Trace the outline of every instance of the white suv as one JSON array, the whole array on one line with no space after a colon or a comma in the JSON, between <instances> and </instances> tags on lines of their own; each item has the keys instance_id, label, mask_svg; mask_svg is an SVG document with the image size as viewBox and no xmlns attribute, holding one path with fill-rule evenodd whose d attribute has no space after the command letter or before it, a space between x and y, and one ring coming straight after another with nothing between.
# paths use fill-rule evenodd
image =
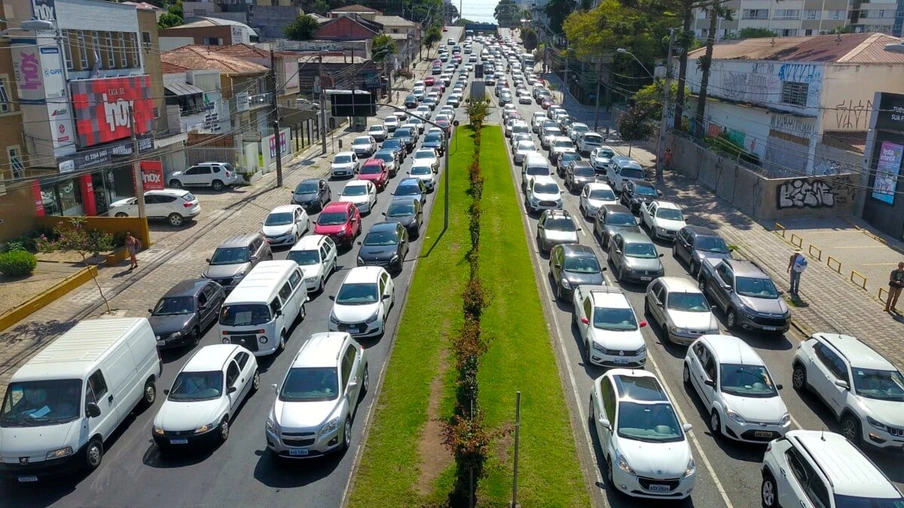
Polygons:
<instances>
[{"instance_id":1,"label":"white suv","mask_svg":"<svg viewBox=\"0 0 904 508\"><path fill-rule=\"evenodd\" d=\"M281 385L271 385L277 395L267 420L265 432L268 448L280 457L289 458L305 458L321 456L328 453L348 450L351 441L352 421L356 413L357 406L369 387L368 366L364 348L352 339L349 334L340 332L314 333L305 343L294 359Z\"/></svg>"},{"instance_id":2,"label":"white suv","mask_svg":"<svg viewBox=\"0 0 904 508\"><path fill-rule=\"evenodd\" d=\"M384 332L389 312L394 303L394 285L391 277L385 268L373 266L351 268L336 295L329 298L335 302L329 316L329 330L347 332L357 337L368 337L381 336Z\"/></svg>"},{"instance_id":3,"label":"white suv","mask_svg":"<svg viewBox=\"0 0 904 508\"><path fill-rule=\"evenodd\" d=\"M904 376L887 360L861 341L851 336L826 333L816 333L798 346L793 362L792 384L796 391L810 390L822 399L840 422L842 434L854 444L868 444L878 448L900 451L904 448Z\"/></svg>"},{"instance_id":4,"label":"white suv","mask_svg":"<svg viewBox=\"0 0 904 508\"><path fill-rule=\"evenodd\" d=\"M219 192L227 186L231 186L239 182L241 178L239 174L235 171L231 164L223 162L202 162L188 168L184 171L178 171L173 173L169 180L169 186L177 189L187 186L208 186Z\"/></svg>"},{"instance_id":5,"label":"white suv","mask_svg":"<svg viewBox=\"0 0 904 508\"><path fill-rule=\"evenodd\" d=\"M610 367L644 367L647 357L647 349L640 328L645 327L647 322L638 323L636 315L627 298L621 289L609 286L579 285L573 292L573 323L578 328L587 358L592 364Z\"/></svg>"},{"instance_id":6,"label":"white suv","mask_svg":"<svg viewBox=\"0 0 904 508\"><path fill-rule=\"evenodd\" d=\"M525 204L529 213L534 214L540 214L542 211L552 209L563 209L563 203L561 190L555 180L550 176L536 176L527 182L528 186L526 190Z\"/></svg>"},{"instance_id":7,"label":"white suv","mask_svg":"<svg viewBox=\"0 0 904 508\"><path fill-rule=\"evenodd\" d=\"M874 463L842 436L831 432L807 430L789 431L786 436L769 443L763 461L761 495L762 505L767 508L783 507L851 507L894 508L904 505L904 496Z\"/></svg>"},{"instance_id":8,"label":"white suv","mask_svg":"<svg viewBox=\"0 0 904 508\"><path fill-rule=\"evenodd\" d=\"M146 216L150 219L165 219L173 226L180 226L188 219L192 219L201 213L201 207L197 198L188 191L176 189L164 189L145 192L144 196ZM108 216L119 217L136 217L140 214L136 197L119 200L111 204L108 211Z\"/></svg>"},{"instance_id":9,"label":"white suv","mask_svg":"<svg viewBox=\"0 0 904 508\"><path fill-rule=\"evenodd\" d=\"M687 437L692 425L680 422L672 403L661 383L652 373L641 370L613 369L594 381L590 402L589 417L596 429L605 466L607 484L632 497L663 500L680 500L690 496L696 481L696 468Z\"/></svg>"}]
</instances>

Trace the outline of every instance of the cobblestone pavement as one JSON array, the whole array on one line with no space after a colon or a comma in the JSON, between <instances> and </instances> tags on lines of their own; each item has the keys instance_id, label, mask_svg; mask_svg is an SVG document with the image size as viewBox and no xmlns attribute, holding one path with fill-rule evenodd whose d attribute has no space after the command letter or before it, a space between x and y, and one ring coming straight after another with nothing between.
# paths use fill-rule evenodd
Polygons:
<instances>
[{"instance_id":1,"label":"cobblestone pavement","mask_svg":"<svg viewBox=\"0 0 904 508\"><path fill-rule=\"evenodd\" d=\"M904 350L899 345L904 317L885 313L882 305L874 296L849 282L845 273L839 274L826 264L826 256L821 262L805 252L810 262L807 270L802 276L800 288L801 304L796 306L790 303L794 325L804 335L820 332L835 332L853 335L869 344L900 368L904 367ZM794 247L777 233L758 223L692 180L677 173L668 172L662 187L663 198L675 202L684 210L688 223L709 227L719 232L729 244L735 245L741 255L758 263L781 289L787 291L790 286L786 268ZM865 234L845 236L847 246L860 246L871 251L883 248L889 251L883 255L889 259L897 259L902 256L887 246L876 246L879 242ZM655 155L643 147L633 146L630 155L647 168L655 167ZM609 143L617 151L627 155L627 145Z\"/></svg>"}]
</instances>

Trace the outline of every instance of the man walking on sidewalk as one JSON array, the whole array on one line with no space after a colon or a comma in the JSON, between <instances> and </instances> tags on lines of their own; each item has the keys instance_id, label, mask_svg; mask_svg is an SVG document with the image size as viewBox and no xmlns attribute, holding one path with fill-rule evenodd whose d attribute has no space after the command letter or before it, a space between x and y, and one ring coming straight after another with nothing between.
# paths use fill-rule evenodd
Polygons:
<instances>
[{"instance_id":1,"label":"man walking on sidewalk","mask_svg":"<svg viewBox=\"0 0 904 508\"><path fill-rule=\"evenodd\" d=\"M896 305L899 297L904 287L904 262L899 262L898 268L890 273L888 296L885 307L885 312L895 311Z\"/></svg>"},{"instance_id":2,"label":"man walking on sidewalk","mask_svg":"<svg viewBox=\"0 0 904 508\"><path fill-rule=\"evenodd\" d=\"M801 254L799 249L796 249L790 258L787 272L790 273L790 293L795 300L799 300L799 287L801 274L805 271L808 263L805 257Z\"/></svg>"}]
</instances>

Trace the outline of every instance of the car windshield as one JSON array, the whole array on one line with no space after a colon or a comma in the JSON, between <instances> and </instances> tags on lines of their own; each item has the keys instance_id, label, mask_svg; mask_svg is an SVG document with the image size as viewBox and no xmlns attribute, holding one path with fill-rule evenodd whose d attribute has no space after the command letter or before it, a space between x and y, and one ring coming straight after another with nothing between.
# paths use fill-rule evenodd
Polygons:
<instances>
[{"instance_id":1,"label":"car windshield","mask_svg":"<svg viewBox=\"0 0 904 508\"><path fill-rule=\"evenodd\" d=\"M622 168L620 172L620 177L627 179L635 179L640 180L644 178L644 173L642 169L632 168Z\"/></svg>"},{"instance_id":2,"label":"car windshield","mask_svg":"<svg viewBox=\"0 0 904 508\"><path fill-rule=\"evenodd\" d=\"M774 299L778 297L778 293L772 281L766 278L741 277L737 277L736 282L737 286L736 290L739 295L749 297L757 298Z\"/></svg>"},{"instance_id":3,"label":"car windshield","mask_svg":"<svg viewBox=\"0 0 904 508\"><path fill-rule=\"evenodd\" d=\"M874 369L852 368L853 375L854 388L857 394L866 398L890 401L904 402L904 376L899 372L895 370L878 370Z\"/></svg>"},{"instance_id":4,"label":"car windshield","mask_svg":"<svg viewBox=\"0 0 904 508\"><path fill-rule=\"evenodd\" d=\"M387 217L404 217L412 215L415 213L415 206L413 202L407 203L403 201L395 201L391 203L386 214Z\"/></svg>"},{"instance_id":5,"label":"car windshield","mask_svg":"<svg viewBox=\"0 0 904 508\"><path fill-rule=\"evenodd\" d=\"M290 368L279 394L279 399L288 402L318 402L334 400L339 397L339 381L336 367L306 367L302 368Z\"/></svg>"},{"instance_id":6,"label":"car windshield","mask_svg":"<svg viewBox=\"0 0 904 508\"><path fill-rule=\"evenodd\" d=\"M579 154L572 152L564 152L560 157L561 162L563 165L575 160L580 160Z\"/></svg>"},{"instance_id":7,"label":"car windshield","mask_svg":"<svg viewBox=\"0 0 904 508\"><path fill-rule=\"evenodd\" d=\"M369 132L380 133L385 129L382 125L373 125L375 126L371 126L368 130Z\"/></svg>"},{"instance_id":8,"label":"car windshield","mask_svg":"<svg viewBox=\"0 0 904 508\"><path fill-rule=\"evenodd\" d=\"M341 286L335 301L337 304L348 305L363 305L375 303L379 301L378 289L376 284L372 283L348 283Z\"/></svg>"},{"instance_id":9,"label":"car windshield","mask_svg":"<svg viewBox=\"0 0 904 508\"><path fill-rule=\"evenodd\" d=\"M593 323L594 327L598 329L612 331L632 331L638 329L638 325L633 311L629 308L610 308L596 307L594 310Z\"/></svg>"},{"instance_id":10,"label":"car windshield","mask_svg":"<svg viewBox=\"0 0 904 508\"><path fill-rule=\"evenodd\" d=\"M278 213L272 213L267 216L263 225L270 226L287 225L292 223L293 219L293 214L290 212L280 212Z\"/></svg>"},{"instance_id":11,"label":"car windshield","mask_svg":"<svg viewBox=\"0 0 904 508\"><path fill-rule=\"evenodd\" d=\"M699 251L718 253L728 253L729 251L728 247L720 237L697 236L695 243L695 249Z\"/></svg>"},{"instance_id":12,"label":"car windshield","mask_svg":"<svg viewBox=\"0 0 904 508\"><path fill-rule=\"evenodd\" d=\"M540 176L542 175L549 176L550 174L549 168L546 166L540 166L535 165L527 167L526 174L532 176Z\"/></svg>"},{"instance_id":13,"label":"car windshield","mask_svg":"<svg viewBox=\"0 0 904 508\"><path fill-rule=\"evenodd\" d=\"M681 441L683 437L683 432L671 404L664 403L646 404L625 401L620 403L618 409L618 435L623 438L647 442L668 442Z\"/></svg>"},{"instance_id":14,"label":"car windshield","mask_svg":"<svg viewBox=\"0 0 904 508\"><path fill-rule=\"evenodd\" d=\"M397 196L420 195L420 190L418 186L409 184L399 185L393 195Z\"/></svg>"},{"instance_id":15,"label":"car windshield","mask_svg":"<svg viewBox=\"0 0 904 508\"><path fill-rule=\"evenodd\" d=\"M538 194L559 194L559 189L556 183L536 183L534 186L534 192Z\"/></svg>"},{"instance_id":16,"label":"car windshield","mask_svg":"<svg viewBox=\"0 0 904 508\"><path fill-rule=\"evenodd\" d=\"M319 186L317 182L303 182L298 185L295 191L296 194L301 194L314 193L318 192Z\"/></svg>"},{"instance_id":17,"label":"car windshield","mask_svg":"<svg viewBox=\"0 0 904 508\"><path fill-rule=\"evenodd\" d=\"M344 164L351 163L353 158L349 155L337 155L334 159L334 163L339 164Z\"/></svg>"},{"instance_id":18,"label":"car windshield","mask_svg":"<svg viewBox=\"0 0 904 508\"><path fill-rule=\"evenodd\" d=\"M598 157L613 158L615 155L614 151L607 149L600 149L598 152Z\"/></svg>"},{"instance_id":19,"label":"car windshield","mask_svg":"<svg viewBox=\"0 0 904 508\"><path fill-rule=\"evenodd\" d=\"M616 198L614 192L610 189L592 189L589 194L589 199L607 201L614 201Z\"/></svg>"},{"instance_id":20,"label":"car windshield","mask_svg":"<svg viewBox=\"0 0 904 508\"><path fill-rule=\"evenodd\" d=\"M353 145L368 145L370 144L370 140L369 138L365 138L359 137L360 138L356 138L353 142Z\"/></svg>"},{"instance_id":21,"label":"car windshield","mask_svg":"<svg viewBox=\"0 0 904 508\"><path fill-rule=\"evenodd\" d=\"M391 149L400 150L401 145L401 141L397 140L388 140L382 144L383 148L387 148Z\"/></svg>"},{"instance_id":22,"label":"car windshield","mask_svg":"<svg viewBox=\"0 0 904 508\"><path fill-rule=\"evenodd\" d=\"M213 265L228 265L249 262L250 252L248 247L222 247L216 249L211 259L210 264Z\"/></svg>"},{"instance_id":23,"label":"car windshield","mask_svg":"<svg viewBox=\"0 0 904 508\"><path fill-rule=\"evenodd\" d=\"M656 213L657 217L667 220L680 221L684 221L683 216L680 210L668 208L659 208Z\"/></svg>"},{"instance_id":24,"label":"car windshield","mask_svg":"<svg viewBox=\"0 0 904 508\"><path fill-rule=\"evenodd\" d=\"M689 293L673 292L668 295L667 307L672 310L687 312L709 312L711 309L703 294L701 293Z\"/></svg>"},{"instance_id":25,"label":"car windshield","mask_svg":"<svg viewBox=\"0 0 904 508\"><path fill-rule=\"evenodd\" d=\"M427 134L424 141L425 143L430 142L442 142L442 135L438 133L430 133L432 134Z\"/></svg>"},{"instance_id":26,"label":"car windshield","mask_svg":"<svg viewBox=\"0 0 904 508\"><path fill-rule=\"evenodd\" d=\"M410 137L411 135L410 131L407 129L399 128L394 132L393 137L396 138Z\"/></svg>"},{"instance_id":27,"label":"car windshield","mask_svg":"<svg viewBox=\"0 0 904 508\"><path fill-rule=\"evenodd\" d=\"M602 138L597 136L595 136L585 135L583 139L584 139L585 144L592 144L597 145L602 143Z\"/></svg>"},{"instance_id":28,"label":"car windshield","mask_svg":"<svg viewBox=\"0 0 904 508\"><path fill-rule=\"evenodd\" d=\"M579 273L600 273L601 269L598 261L595 257L589 256L578 256L574 257L565 257L564 270L568 272Z\"/></svg>"},{"instance_id":29,"label":"car windshield","mask_svg":"<svg viewBox=\"0 0 904 508\"><path fill-rule=\"evenodd\" d=\"M339 225L345 224L347 220L347 214L344 212L329 212L325 213L321 213L318 219L317 223L324 226Z\"/></svg>"},{"instance_id":30,"label":"car windshield","mask_svg":"<svg viewBox=\"0 0 904 508\"><path fill-rule=\"evenodd\" d=\"M74 379L18 382L11 382L6 391L0 415L0 427L21 427L42 426L63 424L75 420L80 417L82 381Z\"/></svg>"},{"instance_id":31,"label":"car windshield","mask_svg":"<svg viewBox=\"0 0 904 508\"><path fill-rule=\"evenodd\" d=\"M595 172L593 168L588 166L580 166L574 168L574 175L584 177L595 177Z\"/></svg>"},{"instance_id":32,"label":"car windshield","mask_svg":"<svg viewBox=\"0 0 904 508\"><path fill-rule=\"evenodd\" d=\"M569 140L563 139L559 139L561 140L556 140L553 142L553 146L557 148L571 148L575 145Z\"/></svg>"},{"instance_id":33,"label":"car windshield","mask_svg":"<svg viewBox=\"0 0 904 508\"><path fill-rule=\"evenodd\" d=\"M517 150L524 151L535 151L536 149L535 145L530 141L520 141L517 147Z\"/></svg>"},{"instance_id":34,"label":"car windshield","mask_svg":"<svg viewBox=\"0 0 904 508\"><path fill-rule=\"evenodd\" d=\"M637 225L635 217L631 214L627 213L610 213L606 215L605 222L607 225L624 226L635 226Z\"/></svg>"},{"instance_id":35,"label":"car windshield","mask_svg":"<svg viewBox=\"0 0 904 508\"><path fill-rule=\"evenodd\" d=\"M382 160L387 163L394 162L394 156L392 153L388 152L379 152L375 154L374 158Z\"/></svg>"},{"instance_id":36,"label":"car windshield","mask_svg":"<svg viewBox=\"0 0 904 508\"><path fill-rule=\"evenodd\" d=\"M176 315L191 314L194 310L194 298L190 296L183 296L181 297L165 297L160 299L154 309L152 315L157 316Z\"/></svg>"},{"instance_id":37,"label":"car windshield","mask_svg":"<svg viewBox=\"0 0 904 508\"><path fill-rule=\"evenodd\" d=\"M638 195L647 196L656 196L657 194L655 187L644 185L635 185L634 189L634 193Z\"/></svg>"},{"instance_id":38,"label":"car windshield","mask_svg":"<svg viewBox=\"0 0 904 508\"><path fill-rule=\"evenodd\" d=\"M772 380L765 366L736 364L722 364L720 374L721 392L741 397L768 398L778 395Z\"/></svg>"},{"instance_id":39,"label":"car windshield","mask_svg":"<svg viewBox=\"0 0 904 508\"><path fill-rule=\"evenodd\" d=\"M395 231L372 231L368 233L363 241L363 245L368 246L384 246L397 245L399 240Z\"/></svg>"},{"instance_id":40,"label":"car windshield","mask_svg":"<svg viewBox=\"0 0 904 508\"><path fill-rule=\"evenodd\" d=\"M342 192L342 196L360 196L367 195L368 191L366 185L347 185Z\"/></svg>"},{"instance_id":41,"label":"car windshield","mask_svg":"<svg viewBox=\"0 0 904 508\"><path fill-rule=\"evenodd\" d=\"M384 118L384 124L393 124L398 122L398 120L395 116L392 116Z\"/></svg>"},{"instance_id":42,"label":"car windshield","mask_svg":"<svg viewBox=\"0 0 904 508\"><path fill-rule=\"evenodd\" d=\"M417 151L414 155L415 160L416 159L435 159L436 155L431 151Z\"/></svg>"},{"instance_id":43,"label":"car windshield","mask_svg":"<svg viewBox=\"0 0 904 508\"><path fill-rule=\"evenodd\" d=\"M545 223L544 228L550 230L557 231L574 232L576 231L576 227L574 223L570 218L562 217L555 217L548 219Z\"/></svg>"},{"instance_id":44,"label":"car windshield","mask_svg":"<svg viewBox=\"0 0 904 508\"><path fill-rule=\"evenodd\" d=\"M175 380L168 396L168 400L179 401L197 401L217 399L222 395L224 382L222 371L188 372L182 371Z\"/></svg>"},{"instance_id":45,"label":"car windshield","mask_svg":"<svg viewBox=\"0 0 904 508\"><path fill-rule=\"evenodd\" d=\"M899 498L885 498L863 497L850 496L846 495L834 494L835 508L904 508L904 502Z\"/></svg>"},{"instance_id":46,"label":"car windshield","mask_svg":"<svg viewBox=\"0 0 904 508\"><path fill-rule=\"evenodd\" d=\"M378 174L382 173L382 169L381 165L377 164L366 164L360 169L359 174Z\"/></svg>"},{"instance_id":47,"label":"car windshield","mask_svg":"<svg viewBox=\"0 0 904 508\"><path fill-rule=\"evenodd\" d=\"M295 262L299 265L305 266L306 265L317 265L320 261L318 250L291 250L287 255L287 259Z\"/></svg>"},{"instance_id":48,"label":"car windshield","mask_svg":"<svg viewBox=\"0 0 904 508\"><path fill-rule=\"evenodd\" d=\"M652 243L640 242L631 242L625 244L624 250L627 257L649 259L658 257L658 253Z\"/></svg>"},{"instance_id":49,"label":"car windshield","mask_svg":"<svg viewBox=\"0 0 904 508\"><path fill-rule=\"evenodd\" d=\"M236 304L232 305L224 305L221 310L219 321L221 325L228 326L252 326L262 324L270 321L270 309L268 305L260 304Z\"/></svg>"},{"instance_id":50,"label":"car windshield","mask_svg":"<svg viewBox=\"0 0 904 508\"><path fill-rule=\"evenodd\" d=\"M410 175L432 175L432 170L430 166L413 166L410 171Z\"/></svg>"}]
</instances>

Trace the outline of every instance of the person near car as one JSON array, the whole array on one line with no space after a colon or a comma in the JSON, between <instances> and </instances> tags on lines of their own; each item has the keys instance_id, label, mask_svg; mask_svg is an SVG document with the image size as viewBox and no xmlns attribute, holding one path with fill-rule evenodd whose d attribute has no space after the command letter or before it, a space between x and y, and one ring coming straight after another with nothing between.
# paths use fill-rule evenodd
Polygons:
<instances>
[{"instance_id":1,"label":"person near car","mask_svg":"<svg viewBox=\"0 0 904 508\"><path fill-rule=\"evenodd\" d=\"M790 293L795 299L799 299L799 288L801 275L807 267L808 263L806 259L801 253L798 248L791 256L789 260L789 264L787 268L787 272L790 273Z\"/></svg>"},{"instance_id":2,"label":"person near car","mask_svg":"<svg viewBox=\"0 0 904 508\"><path fill-rule=\"evenodd\" d=\"M896 270L891 271L889 281L889 286L888 295L885 307L885 312L889 312L895 310L898 299L904 287L904 262L899 262Z\"/></svg>"},{"instance_id":3,"label":"person near car","mask_svg":"<svg viewBox=\"0 0 904 508\"><path fill-rule=\"evenodd\" d=\"M126 232L125 243L126 248L128 252L130 260L130 271L138 267L136 255L141 246L141 242L136 238L129 232Z\"/></svg>"}]
</instances>

